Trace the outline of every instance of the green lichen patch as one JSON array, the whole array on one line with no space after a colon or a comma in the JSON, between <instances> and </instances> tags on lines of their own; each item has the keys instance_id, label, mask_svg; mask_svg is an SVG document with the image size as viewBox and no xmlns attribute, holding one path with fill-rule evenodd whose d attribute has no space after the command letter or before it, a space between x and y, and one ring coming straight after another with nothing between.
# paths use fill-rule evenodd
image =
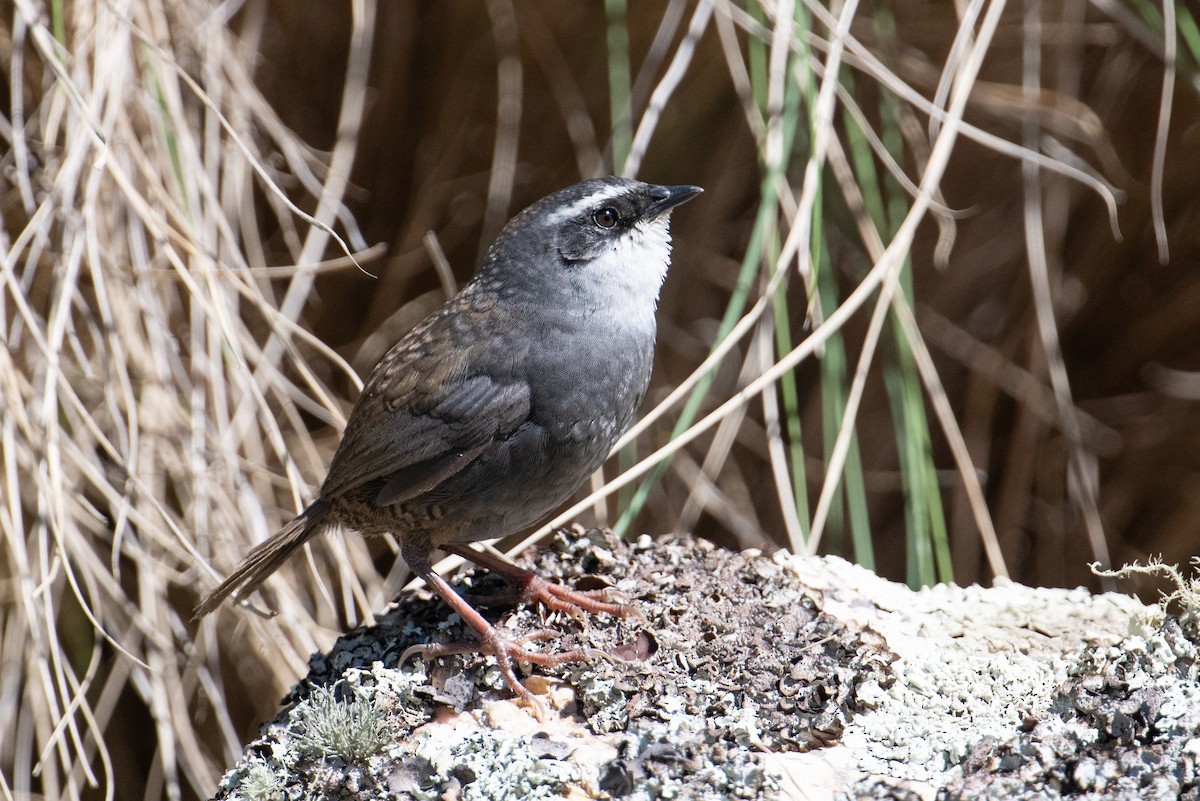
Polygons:
<instances>
[{"instance_id":1,"label":"green lichen patch","mask_svg":"<svg viewBox=\"0 0 1200 801\"><path fill-rule=\"evenodd\" d=\"M411 735L415 728L431 719L434 705L415 691L426 684L421 670L391 670L376 662L368 667L347 667L340 679L324 684L301 682L289 697L287 708L249 745L241 762L222 779L216 798L250 801L303 801L332 797L361 798L387 798L386 774L397 756L396 745Z\"/></svg>"}]
</instances>

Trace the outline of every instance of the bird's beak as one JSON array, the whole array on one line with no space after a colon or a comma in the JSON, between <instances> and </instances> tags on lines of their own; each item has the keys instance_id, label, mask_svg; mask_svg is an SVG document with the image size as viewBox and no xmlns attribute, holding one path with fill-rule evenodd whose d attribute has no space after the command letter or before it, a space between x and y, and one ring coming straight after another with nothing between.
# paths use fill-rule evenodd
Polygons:
<instances>
[{"instance_id":1,"label":"bird's beak","mask_svg":"<svg viewBox=\"0 0 1200 801\"><path fill-rule=\"evenodd\" d=\"M650 193L655 200L647 209L644 216L649 219L654 219L669 210L691 199L703 191L701 187L693 185L668 186L656 185L651 188Z\"/></svg>"}]
</instances>

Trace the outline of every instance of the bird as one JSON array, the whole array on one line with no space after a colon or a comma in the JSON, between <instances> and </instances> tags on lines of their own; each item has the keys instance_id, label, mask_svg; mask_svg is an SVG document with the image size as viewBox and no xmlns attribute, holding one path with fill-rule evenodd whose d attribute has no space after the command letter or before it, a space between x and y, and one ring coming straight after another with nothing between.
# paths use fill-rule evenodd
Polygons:
<instances>
[{"instance_id":1,"label":"bird","mask_svg":"<svg viewBox=\"0 0 1200 801\"><path fill-rule=\"evenodd\" d=\"M331 528L347 528L368 537L394 533L407 566L478 632L472 649L494 657L507 684L519 697L534 700L513 669L514 659L544 666L587 659L591 652L537 653L499 632L431 568L434 550L457 554L490 569L518 586L521 600L572 613L631 614L630 606L609 601L602 591L573 591L468 545L527 529L567 500L605 461L619 437L630 427L648 387L655 348L657 300L671 261L671 210L704 191L696 185L657 185L612 175L580 182L542 198L509 220L490 246L469 283L393 346L367 377L315 500L274 535L256 546L195 608L196 620L214 611L229 595L241 602L306 542ZM429 644L408 649L429 657L466 650L463 646Z\"/></svg>"}]
</instances>

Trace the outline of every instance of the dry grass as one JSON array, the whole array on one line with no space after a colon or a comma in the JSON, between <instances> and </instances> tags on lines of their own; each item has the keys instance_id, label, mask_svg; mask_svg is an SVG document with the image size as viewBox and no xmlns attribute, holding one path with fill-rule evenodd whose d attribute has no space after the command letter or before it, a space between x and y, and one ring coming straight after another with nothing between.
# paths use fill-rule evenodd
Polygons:
<instances>
[{"instance_id":1,"label":"dry grass","mask_svg":"<svg viewBox=\"0 0 1200 801\"><path fill-rule=\"evenodd\" d=\"M1151 551L1180 564L1196 549L1198 309L1197 133L1196 21L1168 3L1165 38L1153 7L1110 0L942 5L686 2L591 5L509 2L302 4L179 2L46 4L2 3L0 303L0 577L0 720L0 798L202 798L315 651L383 606L403 574L386 545L339 537L317 544L265 588L273 620L229 609L198 626L188 619L200 592L312 497L362 375L385 348L459 283L509 214L547 191L605 170L708 189L676 216L676 266L662 299L659 366L644 420L628 437L620 476L565 513L645 532L689 528L729 545L841 551L916 582L1008 574L1033 584L1086 582L1091 559L1131 560Z\"/></svg>"}]
</instances>

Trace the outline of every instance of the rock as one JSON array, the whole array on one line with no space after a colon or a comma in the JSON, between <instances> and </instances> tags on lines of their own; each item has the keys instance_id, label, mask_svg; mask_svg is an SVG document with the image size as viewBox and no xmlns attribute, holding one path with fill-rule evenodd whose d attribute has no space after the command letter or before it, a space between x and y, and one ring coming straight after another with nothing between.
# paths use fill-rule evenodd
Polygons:
<instances>
[{"instance_id":1,"label":"rock","mask_svg":"<svg viewBox=\"0 0 1200 801\"><path fill-rule=\"evenodd\" d=\"M488 659L474 654L397 664L410 644L470 639L470 632L445 606L421 593L408 593L373 626L352 631L310 662L310 673L285 700L285 708L222 781L218 799L301 798L313 788L344 798L935 798L1168 798L1195 791L1200 729L1195 647L1169 619L1129 597L1076 590L1034 589L999 580L994 588L939 586L914 592L839 559L728 552L688 537L625 544L605 531L576 532L527 557L540 574L586 587L611 586L646 615L646 620L593 617L587 623L533 609L494 609L494 617L515 638L550 629L563 635L536 645L552 651L592 647L620 657L538 670L525 681L553 713L543 722L514 702ZM464 591L485 596L505 589L494 576L469 574L461 580ZM316 726L314 716L334 716L336 725Z\"/></svg>"}]
</instances>

